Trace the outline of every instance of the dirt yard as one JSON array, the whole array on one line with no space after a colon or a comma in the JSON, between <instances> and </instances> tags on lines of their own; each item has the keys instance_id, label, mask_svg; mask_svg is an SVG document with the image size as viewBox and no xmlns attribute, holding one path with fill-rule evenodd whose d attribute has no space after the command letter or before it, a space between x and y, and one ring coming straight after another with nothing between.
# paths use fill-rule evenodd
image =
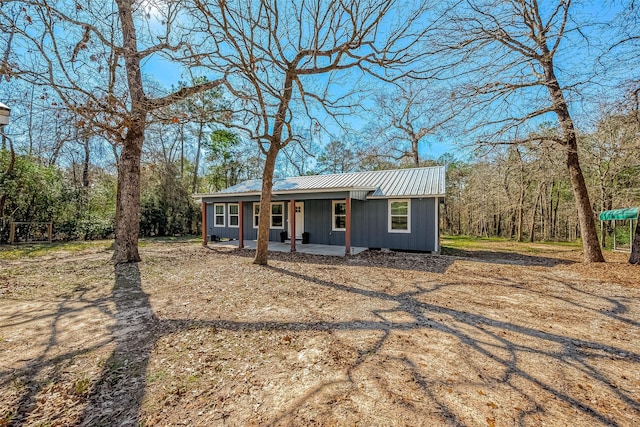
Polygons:
<instances>
[{"instance_id":1,"label":"dirt yard","mask_svg":"<svg viewBox=\"0 0 640 427\"><path fill-rule=\"evenodd\" d=\"M252 251L201 247L195 242L150 242L141 247L142 263L113 269L106 243L71 252L62 248L0 261L0 426L140 425L241 426L250 425L317 426L435 426L446 425L483 426L637 426L640 422L640 268L626 265L626 255L607 253L607 265L583 265L576 247L490 243L480 249L449 250L447 255L366 252L350 259L273 253L269 268L252 265Z\"/></svg>"}]
</instances>

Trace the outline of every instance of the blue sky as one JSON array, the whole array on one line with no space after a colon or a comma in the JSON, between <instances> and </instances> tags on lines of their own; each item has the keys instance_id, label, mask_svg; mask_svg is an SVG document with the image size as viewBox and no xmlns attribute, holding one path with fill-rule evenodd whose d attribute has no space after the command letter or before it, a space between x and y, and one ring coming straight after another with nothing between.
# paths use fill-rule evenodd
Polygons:
<instances>
[{"instance_id":1,"label":"blue sky","mask_svg":"<svg viewBox=\"0 0 640 427\"><path fill-rule=\"evenodd\" d=\"M577 50L567 49L568 55L562 54L558 56L557 69L561 83L569 82L577 76L581 75L585 67L591 67L593 62L594 48L590 41ZM446 153L450 153L457 157L466 157L470 151L461 147L472 142L460 135L459 140L456 135L450 135L445 138L427 137L421 145L420 154L422 158L437 158ZM155 56L145 62L143 71L162 84L167 87L175 86L180 79L184 79L180 68ZM587 2L583 4L575 4L573 11L576 15L588 14L598 21L603 22L609 20L620 11L620 3ZM573 42L580 42L583 36L595 40L600 39L604 36L601 32L606 27L595 25L583 29L580 35L573 33ZM587 111L597 106L596 100L588 99L586 103L575 103L572 111L580 128L580 114L589 114L594 111ZM364 128L368 125L368 117L352 116L350 124L356 130ZM335 135L324 135L322 139L326 142L335 137L339 132L338 128L330 125L329 130ZM540 121L548 120L554 122L556 118L552 115L541 117ZM346 77L345 83L348 84L350 77ZM632 70L631 73L635 72L637 75L637 70ZM218 76L208 76L213 79ZM595 91L590 95L595 97ZM565 44L571 42L566 40Z\"/></svg>"}]
</instances>

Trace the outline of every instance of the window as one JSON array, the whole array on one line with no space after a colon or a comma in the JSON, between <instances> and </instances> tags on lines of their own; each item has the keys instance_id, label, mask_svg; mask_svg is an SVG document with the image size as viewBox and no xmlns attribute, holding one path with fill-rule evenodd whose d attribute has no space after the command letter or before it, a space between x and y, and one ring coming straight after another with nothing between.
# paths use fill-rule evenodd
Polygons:
<instances>
[{"instance_id":1,"label":"window","mask_svg":"<svg viewBox=\"0 0 640 427\"><path fill-rule=\"evenodd\" d=\"M270 228L280 229L284 229L284 203L280 202L271 204L270 220ZM253 226L254 228L258 228L259 220L260 203L254 203L253 206L254 221Z\"/></svg>"},{"instance_id":2,"label":"window","mask_svg":"<svg viewBox=\"0 0 640 427\"><path fill-rule=\"evenodd\" d=\"M223 204L214 204L214 226L223 227L225 226L225 205Z\"/></svg>"},{"instance_id":3,"label":"window","mask_svg":"<svg viewBox=\"0 0 640 427\"><path fill-rule=\"evenodd\" d=\"M389 200L389 215L388 232L401 233L410 233L410 200Z\"/></svg>"},{"instance_id":4,"label":"window","mask_svg":"<svg viewBox=\"0 0 640 427\"><path fill-rule=\"evenodd\" d=\"M284 203L272 203L271 208L270 227L273 228L284 229Z\"/></svg>"},{"instance_id":5,"label":"window","mask_svg":"<svg viewBox=\"0 0 640 427\"><path fill-rule=\"evenodd\" d=\"M346 201L332 201L332 231L346 231Z\"/></svg>"},{"instance_id":6,"label":"window","mask_svg":"<svg viewBox=\"0 0 640 427\"><path fill-rule=\"evenodd\" d=\"M260 204L258 203L254 203L253 206L253 214L254 218L253 225L254 228L258 228L259 220L259 216Z\"/></svg>"},{"instance_id":7,"label":"window","mask_svg":"<svg viewBox=\"0 0 640 427\"><path fill-rule=\"evenodd\" d=\"M239 205L237 204L230 204L228 205L229 213L229 227L231 227L235 228L239 227Z\"/></svg>"}]
</instances>

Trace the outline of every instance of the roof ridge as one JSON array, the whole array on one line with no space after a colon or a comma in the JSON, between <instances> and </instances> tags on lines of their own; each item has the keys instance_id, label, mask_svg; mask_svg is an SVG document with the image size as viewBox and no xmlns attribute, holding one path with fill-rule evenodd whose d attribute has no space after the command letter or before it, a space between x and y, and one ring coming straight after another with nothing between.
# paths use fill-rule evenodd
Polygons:
<instances>
[{"instance_id":1,"label":"roof ridge","mask_svg":"<svg viewBox=\"0 0 640 427\"><path fill-rule=\"evenodd\" d=\"M406 168L387 169L366 171L345 172L341 173L320 174L310 175L301 175L278 178L276 179L306 178L322 176L322 177L326 177L346 175L366 174L377 173L391 172L414 171L420 169L434 169L445 168L445 165L437 165L435 166L425 166Z\"/></svg>"}]
</instances>

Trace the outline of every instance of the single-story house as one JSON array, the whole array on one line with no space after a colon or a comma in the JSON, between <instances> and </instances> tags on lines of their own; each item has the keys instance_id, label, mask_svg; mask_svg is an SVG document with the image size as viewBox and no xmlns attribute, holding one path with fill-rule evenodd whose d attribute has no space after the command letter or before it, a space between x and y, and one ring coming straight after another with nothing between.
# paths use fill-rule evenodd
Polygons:
<instances>
[{"instance_id":1,"label":"single-story house","mask_svg":"<svg viewBox=\"0 0 640 427\"><path fill-rule=\"evenodd\" d=\"M445 170L443 166L405 169L291 177L274 180L271 204L269 241L281 241L281 233L286 232L287 237L296 236L291 242L292 251L295 251L295 239L302 239L302 243L345 246L346 254L350 253L351 247L379 248L433 252L440 252L439 233L440 214L439 207L445 196ZM261 189L261 180L248 180L216 193L195 195L202 203L202 232L205 245L212 236L239 240L239 246L243 247L245 239L256 240Z\"/></svg>"}]
</instances>

